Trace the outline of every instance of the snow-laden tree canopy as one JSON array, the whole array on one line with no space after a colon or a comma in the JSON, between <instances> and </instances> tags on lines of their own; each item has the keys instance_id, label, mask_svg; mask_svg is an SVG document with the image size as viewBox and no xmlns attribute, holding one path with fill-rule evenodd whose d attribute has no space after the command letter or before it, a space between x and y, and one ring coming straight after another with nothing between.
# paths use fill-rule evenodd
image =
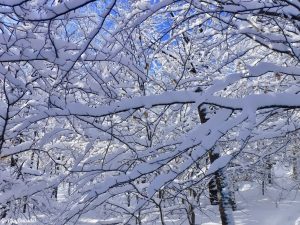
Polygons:
<instances>
[{"instance_id":1,"label":"snow-laden tree canopy","mask_svg":"<svg viewBox=\"0 0 300 225\"><path fill-rule=\"evenodd\" d=\"M0 211L5 219L36 218L42 223L57 224L75 224L79 218L96 209L102 212L103 221L112 219L121 224L130 224L137 220L144 225L160 216L160 225L167 218L176 217L171 213L176 206L181 207L178 199L188 199L190 189L200 196L211 176L219 171L237 171L241 174L279 151L287 152L287 146L299 137L300 82L300 1L268 0L218 0L214 1L186 0L127 0L0 0L0 176ZM206 160L209 152L217 152L219 158L208 164ZM159 203L166 198L164 207Z\"/></svg>"}]
</instances>

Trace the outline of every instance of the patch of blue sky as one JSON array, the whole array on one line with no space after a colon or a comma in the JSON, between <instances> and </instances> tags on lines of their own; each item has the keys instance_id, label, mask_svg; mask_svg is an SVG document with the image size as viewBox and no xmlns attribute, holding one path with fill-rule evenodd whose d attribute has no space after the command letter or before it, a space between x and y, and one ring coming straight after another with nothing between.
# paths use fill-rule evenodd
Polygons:
<instances>
[{"instance_id":1,"label":"patch of blue sky","mask_svg":"<svg viewBox=\"0 0 300 225\"><path fill-rule=\"evenodd\" d=\"M98 18L103 17L103 15L106 11L107 10L107 6L114 0L109 0L111 1L97 1L87 4L86 6L79 9L79 13L86 14L87 12L91 14L91 16L98 16ZM109 18L106 18L105 25L103 25L107 28L108 28L114 25L111 21L108 21ZM116 11L112 10L111 11L109 17L115 16L117 15Z\"/></svg>"},{"instance_id":2,"label":"patch of blue sky","mask_svg":"<svg viewBox=\"0 0 300 225\"><path fill-rule=\"evenodd\" d=\"M158 25L156 26L157 32L161 34L162 35L160 39L160 40L164 42L168 41L171 37L171 33L173 22L174 21L170 18L167 18Z\"/></svg>"}]
</instances>

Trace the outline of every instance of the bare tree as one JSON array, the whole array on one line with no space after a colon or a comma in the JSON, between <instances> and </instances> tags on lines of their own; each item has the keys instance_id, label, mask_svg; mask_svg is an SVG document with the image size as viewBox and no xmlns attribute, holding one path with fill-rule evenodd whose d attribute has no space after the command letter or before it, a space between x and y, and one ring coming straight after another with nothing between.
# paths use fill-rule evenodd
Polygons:
<instances>
[{"instance_id":1,"label":"bare tree","mask_svg":"<svg viewBox=\"0 0 300 225\"><path fill-rule=\"evenodd\" d=\"M218 193L222 225L234 224L226 176L233 170L244 164L247 157L253 155L247 168L255 168L258 162L264 160L270 172L272 166L271 157L279 152L285 152L289 143L287 137L299 131L299 59L300 1L247 1L242 0L190 1L173 0L153 1L41 0L33 1L27 0L0 1L1 29L0 48L0 168L1 218L17 218L32 216L52 224L77 223L81 216L97 208L102 210L104 220L114 218L116 224L125 224L132 220L141 225L151 221L165 222L165 218L188 219L191 224L196 224L197 212L201 210L198 200L203 198L209 180L214 174ZM199 121L198 106L212 106L208 121ZM256 143L273 143L272 154L267 154L264 149L252 149ZM18 175L13 176L9 162L18 170ZM127 196L134 196L137 200L128 202ZM65 183L69 183L69 191L64 190ZM58 193L62 194L62 202L56 204L60 199ZM210 158L209 167L206 162L208 154ZM202 92L194 92L200 86ZM183 199L187 206L181 207Z\"/></svg>"}]
</instances>

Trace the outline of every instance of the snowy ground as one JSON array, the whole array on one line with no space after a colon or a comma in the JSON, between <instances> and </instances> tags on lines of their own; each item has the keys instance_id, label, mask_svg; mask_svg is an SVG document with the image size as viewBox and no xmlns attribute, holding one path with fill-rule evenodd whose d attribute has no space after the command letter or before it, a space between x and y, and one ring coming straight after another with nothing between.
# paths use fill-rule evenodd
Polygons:
<instances>
[{"instance_id":1,"label":"snowy ground","mask_svg":"<svg viewBox=\"0 0 300 225\"><path fill-rule=\"evenodd\" d=\"M264 196L263 196L258 188L254 188L249 185L245 185L243 190L238 192L236 197L238 201L238 210L234 214L235 221L236 225L300 225L300 192L296 193L295 191L285 191L281 192L269 190L268 189ZM213 214L208 218L203 218L199 224L206 225L219 225L221 224L218 218L218 214ZM213 210L217 213L217 207ZM214 222L207 222L212 221Z\"/></svg>"},{"instance_id":2,"label":"snowy ground","mask_svg":"<svg viewBox=\"0 0 300 225\"><path fill-rule=\"evenodd\" d=\"M291 179L287 178L287 175L289 177L288 171L281 170L276 170L276 178L272 188L268 186L264 195L262 195L261 186L253 183L244 183L239 186L239 190L236 195L238 210L234 212L234 217L236 225L300 225L300 191L295 190L298 184L294 183L291 183ZM198 215L196 219L197 225L221 225L217 206L207 205L202 213ZM91 212L91 214L83 218L79 221L78 225L84 225L103 224L103 221L99 217L99 213ZM17 224L23 225L27 224L36 225L39 223L29 222L20 223L20 220ZM168 221L168 225L177 225L175 221ZM113 224L117 221L107 221L106 219L105 224ZM291 189L295 189L292 192ZM298 186L298 190L299 190L299 183Z\"/></svg>"},{"instance_id":3,"label":"snowy ground","mask_svg":"<svg viewBox=\"0 0 300 225\"><path fill-rule=\"evenodd\" d=\"M235 221L236 225L300 225L300 192L285 190L280 191L268 188L264 196L262 195L260 187L249 184L244 184L241 189L236 195L238 206L238 210L234 214ZM206 225L221 225L217 206L208 206L204 213L197 216L197 224ZM82 218L80 225L85 225L100 224L101 220L94 218ZM176 222L172 222L170 224L176 224Z\"/></svg>"},{"instance_id":4,"label":"snowy ground","mask_svg":"<svg viewBox=\"0 0 300 225\"><path fill-rule=\"evenodd\" d=\"M243 189L237 193L238 210L234 214L235 221L236 225L300 225L300 192L291 191L287 196L285 191L281 192L268 190L264 196L261 193L260 189L254 188L248 184L245 184ZM217 206L208 206L204 214L197 215L197 225L221 225ZM94 215L89 218L81 218L79 225L91 225L102 224L98 216ZM35 223L23 222L25 223L17 223L22 225L29 224L37 224ZM172 222L172 224L176 225L176 222ZM109 225L108 221L104 221Z\"/></svg>"},{"instance_id":5,"label":"snowy ground","mask_svg":"<svg viewBox=\"0 0 300 225\"><path fill-rule=\"evenodd\" d=\"M277 167L274 176L273 187L267 187L264 195L262 195L261 186L257 184L245 183L240 186L239 190L236 194L238 209L234 214L234 217L236 225L300 225L300 194L299 183L293 183L290 178L290 168L281 167ZM202 216L203 219L199 218L199 224L206 225L220 225L219 214L212 214L209 219ZM212 210L217 213L217 206Z\"/></svg>"},{"instance_id":6,"label":"snowy ground","mask_svg":"<svg viewBox=\"0 0 300 225\"><path fill-rule=\"evenodd\" d=\"M289 169L282 167L278 167L275 172L276 179L274 180L273 187L267 187L264 195L262 195L261 185L251 183L244 183L239 186L239 190L236 195L238 210L234 212L234 217L236 225L300 225L300 191L295 190L297 185L296 183L292 183L290 178ZM218 207L214 206L208 205L202 214L198 215L196 221L198 225L221 225L219 217ZM85 225L100 224L100 220L93 218L82 218L80 225ZM168 223L171 225L177 225L175 221ZM295 189L292 192L291 189Z\"/></svg>"}]
</instances>

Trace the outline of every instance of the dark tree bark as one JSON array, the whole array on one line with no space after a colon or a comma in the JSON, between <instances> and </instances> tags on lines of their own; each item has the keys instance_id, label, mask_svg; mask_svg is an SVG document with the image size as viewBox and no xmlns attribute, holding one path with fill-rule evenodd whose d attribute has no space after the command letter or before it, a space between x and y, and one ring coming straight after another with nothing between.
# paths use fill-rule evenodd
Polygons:
<instances>
[{"instance_id":1,"label":"dark tree bark","mask_svg":"<svg viewBox=\"0 0 300 225\"><path fill-rule=\"evenodd\" d=\"M230 197L230 190L229 192L226 176L225 178L224 173L221 169L220 171L216 172L215 178L216 176L216 181L218 193L219 209L222 225L234 225L234 223L232 211L232 202L231 204L232 199Z\"/></svg>"},{"instance_id":2,"label":"dark tree bark","mask_svg":"<svg viewBox=\"0 0 300 225\"><path fill-rule=\"evenodd\" d=\"M233 225L234 223L232 212L232 210L236 210L236 205L234 200L235 199L231 198L233 193L230 193L229 186L228 186L226 177L223 170L220 170L216 172L214 176L211 180L209 184L209 192L210 200L212 205L217 204L219 205L219 210L222 223L222 225ZM198 112L200 120L201 123L205 123L209 120L207 117L206 113L206 109L199 106L198 108ZM208 154L209 158L209 160L211 164L220 157L220 156L219 152L215 151L215 149L211 149ZM195 92L202 92L201 88L197 88Z\"/></svg>"}]
</instances>

